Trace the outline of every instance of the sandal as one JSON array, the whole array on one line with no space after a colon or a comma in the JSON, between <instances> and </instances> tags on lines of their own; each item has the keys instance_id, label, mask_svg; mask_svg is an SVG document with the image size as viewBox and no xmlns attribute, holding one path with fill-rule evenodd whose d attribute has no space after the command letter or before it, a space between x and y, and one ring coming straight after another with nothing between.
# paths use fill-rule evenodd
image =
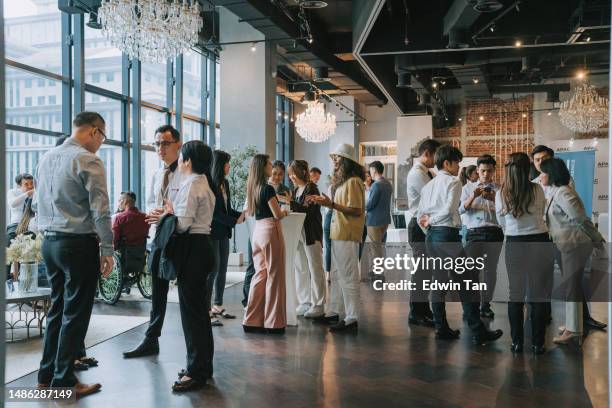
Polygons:
<instances>
[{"instance_id":1,"label":"sandal","mask_svg":"<svg viewBox=\"0 0 612 408\"><path fill-rule=\"evenodd\" d=\"M95 358L86 356L79 359L78 360L79 362L84 364L88 366L89 367L96 367L98 366L98 362Z\"/></svg>"},{"instance_id":2,"label":"sandal","mask_svg":"<svg viewBox=\"0 0 612 408\"><path fill-rule=\"evenodd\" d=\"M226 319L234 319L237 317L234 315L232 315L228 313L226 313L226 308L216 309L216 306L214 306L212 312L213 315L216 316L220 316Z\"/></svg>"}]
</instances>

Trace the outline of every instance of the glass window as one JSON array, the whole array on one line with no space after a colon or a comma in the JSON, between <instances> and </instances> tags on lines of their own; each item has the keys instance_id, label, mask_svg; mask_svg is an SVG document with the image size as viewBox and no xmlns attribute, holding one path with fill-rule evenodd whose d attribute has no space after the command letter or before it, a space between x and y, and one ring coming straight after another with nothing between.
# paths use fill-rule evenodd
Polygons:
<instances>
[{"instance_id":1,"label":"glass window","mask_svg":"<svg viewBox=\"0 0 612 408\"><path fill-rule=\"evenodd\" d=\"M49 105L55 105L56 103L56 96L54 95L50 95L48 98L49 101Z\"/></svg>"},{"instance_id":2,"label":"glass window","mask_svg":"<svg viewBox=\"0 0 612 408\"><path fill-rule=\"evenodd\" d=\"M163 166L163 162L159 158L156 152L148 150L142 150L141 167L142 180L143 180L141 189L140 194L143 199L141 202L146 203L146 194L149 188L150 188L150 184L154 174L159 168ZM145 208L147 210L151 209Z\"/></svg>"},{"instance_id":3,"label":"glass window","mask_svg":"<svg viewBox=\"0 0 612 408\"><path fill-rule=\"evenodd\" d=\"M112 213L117 206L119 197L122 190L122 158L121 147L108 145L104 144L97 153L104 163L106 174L107 185L110 203L111 211ZM107 122L107 130L109 128Z\"/></svg>"},{"instance_id":4,"label":"glass window","mask_svg":"<svg viewBox=\"0 0 612 408\"><path fill-rule=\"evenodd\" d=\"M220 113L220 67L218 63L216 63L216 72L215 91L216 89L215 96L216 98L215 103L215 123L219 124L221 122Z\"/></svg>"},{"instance_id":5,"label":"glass window","mask_svg":"<svg viewBox=\"0 0 612 408\"><path fill-rule=\"evenodd\" d=\"M122 57L121 52L110 44L102 34L102 30L92 29L85 25L85 68L86 78L91 78L91 82L100 87L119 93L122 91L122 78L121 74L122 64ZM100 81L102 73L107 81Z\"/></svg>"},{"instance_id":6,"label":"glass window","mask_svg":"<svg viewBox=\"0 0 612 408\"><path fill-rule=\"evenodd\" d=\"M61 74L61 18L57 3L53 1L19 0L4 0L4 25L6 58L34 67L55 73Z\"/></svg>"},{"instance_id":7,"label":"glass window","mask_svg":"<svg viewBox=\"0 0 612 408\"><path fill-rule=\"evenodd\" d=\"M142 90L142 100L148 102L161 106L166 106L166 86L167 82L166 77L167 73L166 70L167 64L165 63L142 63L142 75L143 79Z\"/></svg>"},{"instance_id":8,"label":"glass window","mask_svg":"<svg viewBox=\"0 0 612 408\"><path fill-rule=\"evenodd\" d=\"M57 86L53 89L49 89L37 87L25 88L27 83L38 82L40 78L45 82L57 82L55 81L46 79L25 71L6 66L5 76L6 119L7 123L18 125L28 125L28 123L33 123L32 119L37 118L37 124L36 128L55 131L61 131L61 123L56 123L44 119L55 114L61 114L61 87ZM37 110L26 110L22 107L32 107L36 97L37 106ZM56 100L52 100L41 93L48 94L51 90L54 94Z\"/></svg>"},{"instance_id":9,"label":"glass window","mask_svg":"<svg viewBox=\"0 0 612 408\"><path fill-rule=\"evenodd\" d=\"M143 106L141 116L142 114L141 131L141 144L150 144L154 143L155 139L155 130L159 127L166 124L166 114L152 109L144 108Z\"/></svg>"},{"instance_id":10,"label":"glass window","mask_svg":"<svg viewBox=\"0 0 612 408\"><path fill-rule=\"evenodd\" d=\"M88 111L98 112L104 119L106 123L106 130L105 132L108 139L121 141L121 113L122 103L121 101L108 98L102 98L98 95L90 93L86 93L85 101L86 99L85 109Z\"/></svg>"},{"instance_id":11,"label":"glass window","mask_svg":"<svg viewBox=\"0 0 612 408\"><path fill-rule=\"evenodd\" d=\"M32 86L32 80L30 79L26 79L25 82L25 88L31 88Z\"/></svg>"},{"instance_id":12,"label":"glass window","mask_svg":"<svg viewBox=\"0 0 612 408\"><path fill-rule=\"evenodd\" d=\"M183 142L194 140L201 140L202 124L188 119L183 119L183 130L182 134L183 138Z\"/></svg>"},{"instance_id":13,"label":"glass window","mask_svg":"<svg viewBox=\"0 0 612 408\"><path fill-rule=\"evenodd\" d=\"M206 58L195 52L192 52L183 56L184 71L183 76L184 89L183 96L183 112L200 117L201 115L201 103L202 81L201 73L202 71L202 62L206 63Z\"/></svg>"},{"instance_id":14,"label":"glass window","mask_svg":"<svg viewBox=\"0 0 612 408\"><path fill-rule=\"evenodd\" d=\"M45 85L45 80L43 79L38 79L37 83L38 85L38 87L44 87Z\"/></svg>"}]
</instances>

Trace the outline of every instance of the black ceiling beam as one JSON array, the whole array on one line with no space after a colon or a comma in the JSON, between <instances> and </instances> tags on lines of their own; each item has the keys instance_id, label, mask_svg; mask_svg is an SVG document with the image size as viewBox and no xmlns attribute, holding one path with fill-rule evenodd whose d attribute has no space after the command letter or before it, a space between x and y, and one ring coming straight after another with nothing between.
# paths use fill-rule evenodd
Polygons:
<instances>
[{"instance_id":1,"label":"black ceiling beam","mask_svg":"<svg viewBox=\"0 0 612 408\"><path fill-rule=\"evenodd\" d=\"M502 94L525 93L563 92L570 91L570 83L563 83L561 84L544 84L522 85L491 86L491 94Z\"/></svg>"},{"instance_id":2,"label":"black ceiling beam","mask_svg":"<svg viewBox=\"0 0 612 408\"><path fill-rule=\"evenodd\" d=\"M383 93L369 80L355 64L343 61L338 58L326 48L317 41L316 33L314 33L314 42L311 44L304 40L297 40L297 43L303 47L309 49L311 53L331 68L341 73L365 88L369 92L384 103L387 103L387 99ZM289 36L295 38L301 37L297 21L293 21L283 12L272 4L269 0L247 0L247 2L261 14L268 17L275 24Z\"/></svg>"}]
</instances>

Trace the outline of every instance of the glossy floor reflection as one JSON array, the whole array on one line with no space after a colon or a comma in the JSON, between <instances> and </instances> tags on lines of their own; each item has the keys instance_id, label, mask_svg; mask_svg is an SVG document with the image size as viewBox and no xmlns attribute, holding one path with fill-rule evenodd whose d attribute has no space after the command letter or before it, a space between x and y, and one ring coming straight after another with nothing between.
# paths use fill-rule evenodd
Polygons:
<instances>
[{"instance_id":1,"label":"glossy floor reflection","mask_svg":"<svg viewBox=\"0 0 612 408\"><path fill-rule=\"evenodd\" d=\"M535 359L528 353L514 357L510 353L509 328L504 304L493 304L497 317L490 326L506 331L501 340L486 347L471 346L468 327L462 327L462 338L455 342L437 342L431 329L407 327L407 303L386 300L362 283L362 318L358 335L331 335L323 328L302 319L298 327L289 328L285 336L243 334L239 319L225 321L225 327L215 328L215 385L186 395L173 395L169 387L183 366L185 349L177 304L169 304L166 322L161 340L161 353L158 357L124 360L120 353L139 342L146 326L140 326L91 348L87 352L100 361L100 366L79 375L83 382L99 381L103 384L102 392L79 401L78 407L269 407L273 406L304 407L492 407L607 407L607 352L606 333L590 333L581 352L574 346L555 347L550 341L555 327L563 320L562 304L554 305L555 320L549 330L548 353ZM115 307L96 305L96 312L112 314L147 315L148 302L121 302ZM230 313L242 315L239 300L241 286L237 285L227 290L227 301ZM452 327L461 327L460 304L448 304L448 314ZM35 386L37 376L33 373L7 386ZM604 321L606 304L593 304L593 316ZM51 404L20 403L13 406L46 406Z\"/></svg>"}]
</instances>

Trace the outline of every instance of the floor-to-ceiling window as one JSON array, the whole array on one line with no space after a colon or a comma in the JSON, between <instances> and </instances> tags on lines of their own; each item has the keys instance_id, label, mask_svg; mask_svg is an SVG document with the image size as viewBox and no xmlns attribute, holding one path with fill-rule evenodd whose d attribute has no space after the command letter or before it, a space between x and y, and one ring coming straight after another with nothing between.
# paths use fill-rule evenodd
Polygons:
<instances>
[{"instance_id":1,"label":"floor-to-ceiling window","mask_svg":"<svg viewBox=\"0 0 612 408\"><path fill-rule=\"evenodd\" d=\"M99 153L106 167L109 194L112 205L116 204L120 192L134 186L133 180L140 180L139 186L147 185L153 171L160 165L152 145L155 129L162 124L173 124L181 130L185 140L209 140L213 145L216 137L208 138L209 129L220 129L218 111L217 70L209 68L216 65L216 56L200 50L194 50L180 57L159 63L133 64L104 38L101 31L86 26L87 16L69 15L59 11L57 0L4 0L5 57L6 119L7 129L6 184L8 189L15 187L13 180L18 173L34 173L39 159L50 147L54 146L58 137L71 132L70 122L77 111L88 110L99 112L106 121L108 138ZM133 81L140 81L139 95L134 95ZM141 118L138 128L132 125L135 114ZM131 107L134 100L140 101L135 112ZM142 199L145 192L143 187L138 193ZM136 136L132 130L136 128L141 129ZM133 155L137 145L140 154ZM217 101L212 109L210 100ZM141 65L136 71L134 65ZM134 163L136 157L141 163Z\"/></svg>"}]
</instances>

